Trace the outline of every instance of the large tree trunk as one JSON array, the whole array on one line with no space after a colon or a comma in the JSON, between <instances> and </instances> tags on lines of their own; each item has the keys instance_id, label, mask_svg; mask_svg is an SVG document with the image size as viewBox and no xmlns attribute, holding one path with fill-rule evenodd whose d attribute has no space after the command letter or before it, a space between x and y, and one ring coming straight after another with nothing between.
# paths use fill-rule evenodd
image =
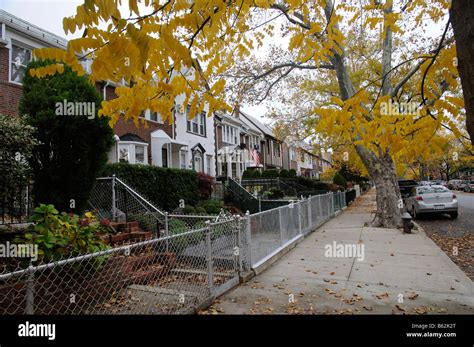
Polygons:
<instances>
[{"instance_id":1,"label":"large tree trunk","mask_svg":"<svg viewBox=\"0 0 474 347\"><path fill-rule=\"evenodd\" d=\"M398 184L395 165L389 154L379 157L358 146L357 151L367 169L372 180L375 185L377 192L376 196L377 208L374 220L372 222L372 226L376 227L395 228L402 226L401 211L401 196Z\"/></svg>"},{"instance_id":2,"label":"large tree trunk","mask_svg":"<svg viewBox=\"0 0 474 347\"><path fill-rule=\"evenodd\" d=\"M453 28L456 44L458 60L458 69L461 79L465 103L466 115L466 124L467 130L470 136L471 142L474 146L474 0L452 0L452 6L450 10L450 17Z\"/></svg>"}]
</instances>

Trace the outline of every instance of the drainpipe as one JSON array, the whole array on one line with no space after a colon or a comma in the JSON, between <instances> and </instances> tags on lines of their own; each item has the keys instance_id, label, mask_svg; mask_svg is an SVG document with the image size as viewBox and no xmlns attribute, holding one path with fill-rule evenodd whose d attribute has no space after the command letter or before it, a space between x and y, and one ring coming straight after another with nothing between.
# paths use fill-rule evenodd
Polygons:
<instances>
[{"instance_id":1,"label":"drainpipe","mask_svg":"<svg viewBox=\"0 0 474 347\"><path fill-rule=\"evenodd\" d=\"M107 99L106 91L108 86L111 84L109 83L111 82L107 81L104 86L103 89L103 100L106 101Z\"/></svg>"}]
</instances>

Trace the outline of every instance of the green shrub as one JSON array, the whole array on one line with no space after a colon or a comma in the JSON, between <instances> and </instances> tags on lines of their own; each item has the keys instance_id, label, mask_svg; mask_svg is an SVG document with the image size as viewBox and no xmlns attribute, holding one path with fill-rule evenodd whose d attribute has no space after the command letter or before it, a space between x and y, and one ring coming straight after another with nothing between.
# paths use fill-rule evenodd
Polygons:
<instances>
[{"instance_id":1,"label":"green shrub","mask_svg":"<svg viewBox=\"0 0 474 347\"><path fill-rule=\"evenodd\" d=\"M270 170L264 170L261 176L263 178L274 178L278 177L278 171L273 169L268 169Z\"/></svg>"},{"instance_id":2,"label":"green shrub","mask_svg":"<svg viewBox=\"0 0 474 347\"><path fill-rule=\"evenodd\" d=\"M248 169L243 172L242 177L244 179L257 179L261 177L261 174L259 170L255 169Z\"/></svg>"},{"instance_id":3,"label":"green shrub","mask_svg":"<svg viewBox=\"0 0 474 347\"><path fill-rule=\"evenodd\" d=\"M38 246L38 254L41 260L48 262L54 260L58 260L79 255L101 251L110 248L103 241L98 238L99 233L104 231L104 226L90 213L86 213L84 217L80 217L77 215L70 215L64 212L60 214L54 206L41 204L40 206L35 208L32 219L35 223L27 233L15 239L15 243L32 243Z\"/></svg>"},{"instance_id":4,"label":"green shrub","mask_svg":"<svg viewBox=\"0 0 474 347\"><path fill-rule=\"evenodd\" d=\"M74 211L81 213L85 208L97 176L107 161L107 154L113 143L113 132L109 125L109 118L97 116L102 99L99 93L86 77L77 75L69 66L65 66L64 73L41 78L32 77L29 72L31 68L40 68L52 62L36 60L28 64L23 81L22 95L19 110L20 114L25 116L26 122L35 129L34 137L41 143L34 147L28 163L32 169L34 182L33 195L35 204L52 204L60 211L71 211L71 198L75 203ZM64 99L68 102L88 103L95 106L95 113L90 115L56 115L59 108L55 105L64 103Z\"/></svg>"},{"instance_id":5,"label":"green shrub","mask_svg":"<svg viewBox=\"0 0 474 347\"><path fill-rule=\"evenodd\" d=\"M195 214L195 212L196 212L194 207L190 205L185 205L185 206L182 210L184 214Z\"/></svg>"},{"instance_id":6,"label":"green shrub","mask_svg":"<svg viewBox=\"0 0 474 347\"><path fill-rule=\"evenodd\" d=\"M295 169L291 169L287 172L289 173L289 177L297 177L297 171Z\"/></svg>"},{"instance_id":7,"label":"green shrub","mask_svg":"<svg viewBox=\"0 0 474 347\"><path fill-rule=\"evenodd\" d=\"M347 182L345 178L338 172L336 172L333 179L333 183L338 185L344 188L348 187L347 186Z\"/></svg>"},{"instance_id":8,"label":"green shrub","mask_svg":"<svg viewBox=\"0 0 474 347\"><path fill-rule=\"evenodd\" d=\"M288 178L289 176L289 171L285 169L281 170L279 173L279 177L284 178Z\"/></svg>"},{"instance_id":9,"label":"green shrub","mask_svg":"<svg viewBox=\"0 0 474 347\"><path fill-rule=\"evenodd\" d=\"M170 218L168 222L168 230L169 236L178 235L190 230L187 224L182 220L174 218ZM180 237L178 236L171 239L171 250L178 253L184 250L188 246L189 242L189 236L184 236Z\"/></svg>"},{"instance_id":10,"label":"green shrub","mask_svg":"<svg viewBox=\"0 0 474 347\"><path fill-rule=\"evenodd\" d=\"M191 170L173 169L147 165L123 163L115 163L113 164L107 164L102 172L102 176L111 176L114 174L119 178L123 180L139 193L147 198L158 207L162 208L169 211L178 207L181 199L183 199L186 205L195 205L199 199L199 195L197 173Z\"/></svg>"},{"instance_id":11,"label":"green shrub","mask_svg":"<svg viewBox=\"0 0 474 347\"><path fill-rule=\"evenodd\" d=\"M223 207L223 202L220 200L213 199L209 200L202 201L197 205L202 208L206 211L207 214L213 215L217 215Z\"/></svg>"},{"instance_id":12,"label":"green shrub","mask_svg":"<svg viewBox=\"0 0 474 347\"><path fill-rule=\"evenodd\" d=\"M195 213L197 214L201 214L203 215L207 214L207 213L206 209L200 206L197 206L195 209Z\"/></svg>"},{"instance_id":13,"label":"green shrub","mask_svg":"<svg viewBox=\"0 0 474 347\"><path fill-rule=\"evenodd\" d=\"M129 222L130 221L138 221L140 227L143 231L152 232L156 233L158 229L157 226L157 219L151 215L142 213L143 214L128 214L127 218Z\"/></svg>"},{"instance_id":14,"label":"green shrub","mask_svg":"<svg viewBox=\"0 0 474 347\"><path fill-rule=\"evenodd\" d=\"M33 137L35 129L27 124L23 118L19 116L6 116L0 114L0 201L6 204L11 200L21 195L20 191L24 189L29 182L30 174L30 169L23 160L17 160L18 153L28 160L30 159L33 149L39 144Z\"/></svg>"},{"instance_id":15,"label":"green shrub","mask_svg":"<svg viewBox=\"0 0 474 347\"><path fill-rule=\"evenodd\" d=\"M274 187L266 191L265 191L263 195L267 198L270 199L280 199L284 197L284 193L281 189Z\"/></svg>"}]
</instances>

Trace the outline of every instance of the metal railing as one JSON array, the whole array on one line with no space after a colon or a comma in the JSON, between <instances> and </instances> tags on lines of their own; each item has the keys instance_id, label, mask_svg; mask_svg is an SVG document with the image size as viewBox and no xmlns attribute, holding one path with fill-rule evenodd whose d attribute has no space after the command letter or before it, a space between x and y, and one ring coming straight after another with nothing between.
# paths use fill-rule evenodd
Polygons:
<instances>
[{"instance_id":1,"label":"metal railing","mask_svg":"<svg viewBox=\"0 0 474 347\"><path fill-rule=\"evenodd\" d=\"M0 187L2 189L0 199L0 225L5 225L26 223L33 210L32 188L32 184L27 184L29 185L16 187Z\"/></svg>"},{"instance_id":2,"label":"metal railing","mask_svg":"<svg viewBox=\"0 0 474 347\"><path fill-rule=\"evenodd\" d=\"M154 233L152 235L160 236L160 230L165 226L165 213L152 204L144 197L116 176L108 177L98 178L88 201L90 208L102 218L108 219L114 222L128 222L135 221L139 222L140 228L145 231Z\"/></svg>"}]
</instances>

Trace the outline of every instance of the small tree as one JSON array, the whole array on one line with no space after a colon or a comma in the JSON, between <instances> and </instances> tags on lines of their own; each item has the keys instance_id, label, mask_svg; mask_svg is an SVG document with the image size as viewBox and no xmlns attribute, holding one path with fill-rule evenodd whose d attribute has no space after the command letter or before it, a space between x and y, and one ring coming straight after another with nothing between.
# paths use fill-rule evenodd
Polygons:
<instances>
[{"instance_id":1,"label":"small tree","mask_svg":"<svg viewBox=\"0 0 474 347\"><path fill-rule=\"evenodd\" d=\"M333 182L338 185L344 187L342 188L347 188L347 182L345 178L338 172L336 172L335 176L334 174Z\"/></svg>"},{"instance_id":2,"label":"small tree","mask_svg":"<svg viewBox=\"0 0 474 347\"><path fill-rule=\"evenodd\" d=\"M38 68L48 65L52 61L33 61L28 65L23 82L23 93L20 103L20 114L25 115L28 123L36 129L35 136L42 143L33 149L33 154L29 162L33 172L34 182L33 192L35 204L52 204L60 211L70 211L81 212L85 207L97 175L107 161L107 153L113 142L113 132L108 123L109 119L105 117L97 117L97 111L100 107L101 99L100 95L85 77L80 77L67 66L64 66L64 74L57 73L43 78L32 77L29 72L31 68Z\"/></svg>"},{"instance_id":3,"label":"small tree","mask_svg":"<svg viewBox=\"0 0 474 347\"><path fill-rule=\"evenodd\" d=\"M287 172L289 173L289 177L292 177L293 178L297 176L297 173L295 169L291 169Z\"/></svg>"}]
</instances>

